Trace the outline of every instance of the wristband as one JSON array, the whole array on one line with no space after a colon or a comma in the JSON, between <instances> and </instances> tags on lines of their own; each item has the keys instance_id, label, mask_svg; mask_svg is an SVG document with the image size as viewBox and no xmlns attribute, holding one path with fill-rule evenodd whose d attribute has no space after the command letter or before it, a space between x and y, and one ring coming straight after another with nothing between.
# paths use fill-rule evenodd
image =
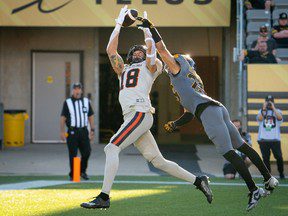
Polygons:
<instances>
[{"instance_id":1,"label":"wristband","mask_svg":"<svg viewBox=\"0 0 288 216\"><path fill-rule=\"evenodd\" d=\"M153 28L150 28L150 31L152 35L152 37L155 42L156 43L162 40L162 38L159 33L155 27L151 27Z\"/></svg>"},{"instance_id":2,"label":"wristband","mask_svg":"<svg viewBox=\"0 0 288 216\"><path fill-rule=\"evenodd\" d=\"M123 26L119 23L117 23L114 29L115 31L120 32L121 26Z\"/></svg>"},{"instance_id":3,"label":"wristband","mask_svg":"<svg viewBox=\"0 0 288 216\"><path fill-rule=\"evenodd\" d=\"M146 57L150 58L155 57L155 55L156 53L152 54L146 54Z\"/></svg>"},{"instance_id":4,"label":"wristband","mask_svg":"<svg viewBox=\"0 0 288 216\"><path fill-rule=\"evenodd\" d=\"M145 42L150 41L152 41L153 44L154 40L151 38L147 38L146 37Z\"/></svg>"}]
</instances>

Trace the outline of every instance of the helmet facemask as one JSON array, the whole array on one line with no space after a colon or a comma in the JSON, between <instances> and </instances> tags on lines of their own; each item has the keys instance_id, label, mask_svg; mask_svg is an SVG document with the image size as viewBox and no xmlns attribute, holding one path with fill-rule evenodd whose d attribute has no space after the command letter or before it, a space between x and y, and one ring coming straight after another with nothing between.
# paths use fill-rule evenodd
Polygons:
<instances>
[{"instance_id":1,"label":"helmet facemask","mask_svg":"<svg viewBox=\"0 0 288 216\"><path fill-rule=\"evenodd\" d=\"M127 61L129 65L130 63L130 65L135 63L139 63L146 60L146 48L142 45L134 45L129 51L127 57ZM143 52L144 56L142 58L136 57L133 56L134 52L137 52L135 51L139 51Z\"/></svg>"}]
</instances>

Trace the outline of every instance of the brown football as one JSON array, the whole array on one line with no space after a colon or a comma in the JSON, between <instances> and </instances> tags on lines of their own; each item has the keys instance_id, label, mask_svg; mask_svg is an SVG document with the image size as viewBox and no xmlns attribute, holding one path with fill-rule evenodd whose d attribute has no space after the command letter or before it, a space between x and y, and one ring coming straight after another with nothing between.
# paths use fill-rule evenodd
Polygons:
<instances>
[{"instance_id":1,"label":"brown football","mask_svg":"<svg viewBox=\"0 0 288 216\"><path fill-rule=\"evenodd\" d=\"M123 27L127 27L132 25L136 20L136 19L138 16L138 11L135 9L128 9L128 11L124 19L124 21L122 25Z\"/></svg>"}]
</instances>

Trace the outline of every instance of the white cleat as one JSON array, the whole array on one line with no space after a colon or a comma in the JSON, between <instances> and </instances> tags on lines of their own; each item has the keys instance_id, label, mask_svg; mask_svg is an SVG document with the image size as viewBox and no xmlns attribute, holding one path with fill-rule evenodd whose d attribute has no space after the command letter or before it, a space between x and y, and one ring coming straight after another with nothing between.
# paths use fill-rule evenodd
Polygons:
<instances>
[{"instance_id":1,"label":"white cleat","mask_svg":"<svg viewBox=\"0 0 288 216\"><path fill-rule=\"evenodd\" d=\"M255 207L258 203L260 199L260 198L265 196L265 192L264 189L260 188L258 188L258 189L254 191L249 193L248 195L249 199L247 208L245 209L248 211L249 211Z\"/></svg>"},{"instance_id":2,"label":"white cleat","mask_svg":"<svg viewBox=\"0 0 288 216\"><path fill-rule=\"evenodd\" d=\"M279 182L276 178L272 176L268 181L264 182L265 188L265 192L266 196L270 195L277 186L278 186Z\"/></svg>"}]
</instances>

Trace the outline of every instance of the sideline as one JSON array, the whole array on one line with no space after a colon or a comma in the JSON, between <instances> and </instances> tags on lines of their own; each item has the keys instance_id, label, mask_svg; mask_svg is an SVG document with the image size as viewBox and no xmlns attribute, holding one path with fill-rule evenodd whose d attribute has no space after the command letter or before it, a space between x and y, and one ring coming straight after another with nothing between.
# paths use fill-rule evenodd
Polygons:
<instances>
[{"instance_id":1,"label":"sideline","mask_svg":"<svg viewBox=\"0 0 288 216\"><path fill-rule=\"evenodd\" d=\"M40 188L50 186L62 185L67 184L80 184L78 183L76 183L69 181L64 181L44 180L37 180L35 181L30 181L18 183L8 184L4 184L0 185L0 189L1 191L10 190L19 190L36 188ZM167 181L122 181L118 180L120 181L114 181L114 184L146 184L167 185L189 185L192 183L185 182L171 181L165 182ZM211 182L210 185L219 186L246 186L246 184L242 183L237 183L217 182ZM83 181L79 183L82 184L83 183L102 183L103 181L98 180L96 181ZM279 184L279 187L288 187L288 184ZM259 186L264 186L261 184L256 184Z\"/></svg>"}]
</instances>

